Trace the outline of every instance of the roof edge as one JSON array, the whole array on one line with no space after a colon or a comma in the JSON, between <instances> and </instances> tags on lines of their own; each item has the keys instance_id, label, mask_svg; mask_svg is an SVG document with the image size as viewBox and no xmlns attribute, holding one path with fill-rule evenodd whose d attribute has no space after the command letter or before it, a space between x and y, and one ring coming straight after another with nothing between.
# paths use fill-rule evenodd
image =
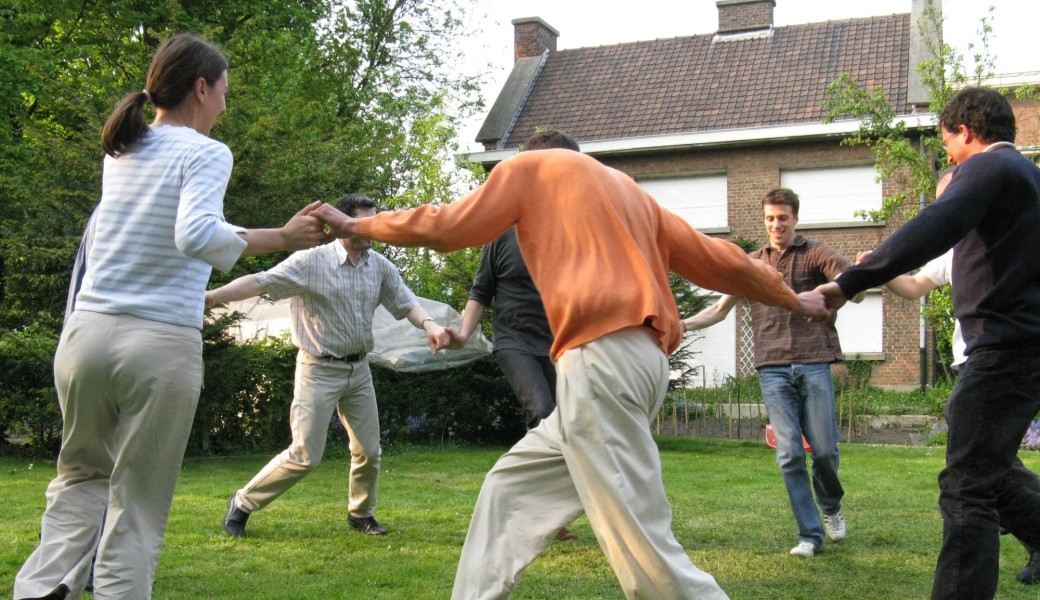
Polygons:
<instances>
[{"instance_id":1,"label":"roof edge","mask_svg":"<svg viewBox=\"0 0 1040 600\"><path fill-rule=\"evenodd\" d=\"M591 155L603 155L641 153L699 148L705 148L792 140L823 139L846 136L858 131L865 121L861 119L835 121L831 123L813 123L723 130L590 141L580 141L582 152ZM464 161L483 163L497 163L514 155L519 150L513 148L490 151L463 153L457 156ZM897 116L892 123L901 122L910 130L935 128L938 123L937 116L933 113L916 114Z\"/></svg>"},{"instance_id":2,"label":"roof edge","mask_svg":"<svg viewBox=\"0 0 1040 600\"><path fill-rule=\"evenodd\" d=\"M478 143L499 143L509 135L537 78L546 59L546 52L539 56L518 59L514 64L509 76L495 100L475 139Z\"/></svg>"}]
</instances>

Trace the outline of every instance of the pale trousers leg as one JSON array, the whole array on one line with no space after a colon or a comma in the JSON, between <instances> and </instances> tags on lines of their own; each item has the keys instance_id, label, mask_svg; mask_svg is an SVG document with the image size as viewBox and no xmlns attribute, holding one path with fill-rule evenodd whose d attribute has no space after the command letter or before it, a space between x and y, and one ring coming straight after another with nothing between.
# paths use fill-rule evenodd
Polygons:
<instances>
[{"instance_id":1,"label":"pale trousers leg","mask_svg":"<svg viewBox=\"0 0 1040 600\"><path fill-rule=\"evenodd\" d=\"M96 599L122 598L149 599L172 499L201 386L201 335L198 330L125 316L76 311L65 328L55 359L55 382L63 417L63 441L57 464L57 476L47 488L47 506L42 521L40 544L18 572L14 587L14 598L43 596L64 582L73 598L80 596L86 583L93 554L97 548L94 585Z\"/></svg>"},{"instance_id":2,"label":"pale trousers leg","mask_svg":"<svg viewBox=\"0 0 1040 600\"><path fill-rule=\"evenodd\" d=\"M373 516L376 502L381 455L378 411L370 369L367 362L350 363L322 360L301 350L297 358L294 398L290 410L291 446L270 460L237 494L237 506L250 512L264 508L317 467L321 461L326 446L328 429L332 414L336 412L350 439L351 461L348 510L352 516L363 517Z\"/></svg>"},{"instance_id":3,"label":"pale trousers leg","mask_svg":"<svg viewBox=\"0 0 1040 600\"><path fill-rule=\"evenodd\" d=\"M458 566L452 598L456 600L508 598L524 570L551 541L557 530L584 511L627 598L716 600L728 598L709 574L697 569L671 532L671 510L664 491L659 454L649 428L664 398L668 379L668 361L645 328L628 328L563 353L558 362L557 410L504 455L488 474L480 492Z\"/></svg>"}]
</instances>

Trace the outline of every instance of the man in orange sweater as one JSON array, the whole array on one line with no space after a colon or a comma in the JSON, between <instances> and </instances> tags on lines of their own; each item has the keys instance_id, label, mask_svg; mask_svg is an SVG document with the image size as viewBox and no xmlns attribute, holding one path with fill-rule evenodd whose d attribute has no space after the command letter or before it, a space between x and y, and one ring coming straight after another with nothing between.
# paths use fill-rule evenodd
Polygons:
<instances>
[{"instance_id":1,"label":"man in orange sweater","mask_svg":"<svg viewBox=\"0 0 1040 600\"><path fill-rule=\"evenodd\" d=\"M403 246L423 246L444 252L485 244L515 224L520 249L541 295L554 336L551 354L557 365L557 410L507 452L488 473L481 490L460 559L452 597L456 599L507 598L524 570L552 540L557 531L584 512L627 597L674 599L726 599L713 577L695 567L671 531L671 513L662 482L660 460L650 427L664 399L669 377L667 357L680 341L679 317L668 283L669 269L703 287L786 308L812 318L824 318L823 305L798 298L770 266L749 259L738 246L699 234L681 218L662 208L628 176L571 149L525 151L497 165L483 185L459 201L353 220L325 204L313 213L327 223L337 237L357 235Z\"/></svg>"}]
</instances>

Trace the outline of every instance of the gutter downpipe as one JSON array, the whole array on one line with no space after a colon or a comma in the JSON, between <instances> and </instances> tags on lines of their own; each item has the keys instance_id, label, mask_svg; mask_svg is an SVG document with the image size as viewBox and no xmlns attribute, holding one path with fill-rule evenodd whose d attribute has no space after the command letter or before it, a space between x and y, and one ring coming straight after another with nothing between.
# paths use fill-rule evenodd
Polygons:
<instances>
[{"instance_id":1,"label":"gutter downpipe","mask_svg":"<svg viewBox=\"0 0 1040 600\"><path fill-rule=\"evenodd\" d=\"M927 379L927 325L925 317L925 312L928 294L923 294L919 300L919 324L920 328L919 343L919 354L920 388L923 395L926 391ZM919 139L920 152L923 158L926 157L927 149L922 135ZM922 191L920 195L919 204L919 209L923 209L926 205L926 194Z\"/></svg>"}]
</instances>

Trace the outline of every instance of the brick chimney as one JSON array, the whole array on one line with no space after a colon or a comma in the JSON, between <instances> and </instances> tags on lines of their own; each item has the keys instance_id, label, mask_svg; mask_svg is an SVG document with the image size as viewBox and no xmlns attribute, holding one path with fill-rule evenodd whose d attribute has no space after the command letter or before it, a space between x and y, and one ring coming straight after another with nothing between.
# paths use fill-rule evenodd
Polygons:
<instances>
[{"instance_id":1,"label":"brick chimney","mask_svg":"<svg viewBox=\"0 0 1040 600\"><path fill-rule=\"evenodd\" d=\"M732 34L771 29L773 25L773 14L776 4L775 0L716 0L718 12L718 35Z\"/></svg>"},{"instance_id":2,"label":"brick chimney","mask_svg":"<svg viewBox=\"0 0 1040 600\"><path fill-rule=\"evenodd\" d=\"M546 49L554 53L557 49L557 40L559 32L539 17L516 18L510 22L514 25L514 62L522 58L539 57Z\"/></svg>"}]
</instances>

